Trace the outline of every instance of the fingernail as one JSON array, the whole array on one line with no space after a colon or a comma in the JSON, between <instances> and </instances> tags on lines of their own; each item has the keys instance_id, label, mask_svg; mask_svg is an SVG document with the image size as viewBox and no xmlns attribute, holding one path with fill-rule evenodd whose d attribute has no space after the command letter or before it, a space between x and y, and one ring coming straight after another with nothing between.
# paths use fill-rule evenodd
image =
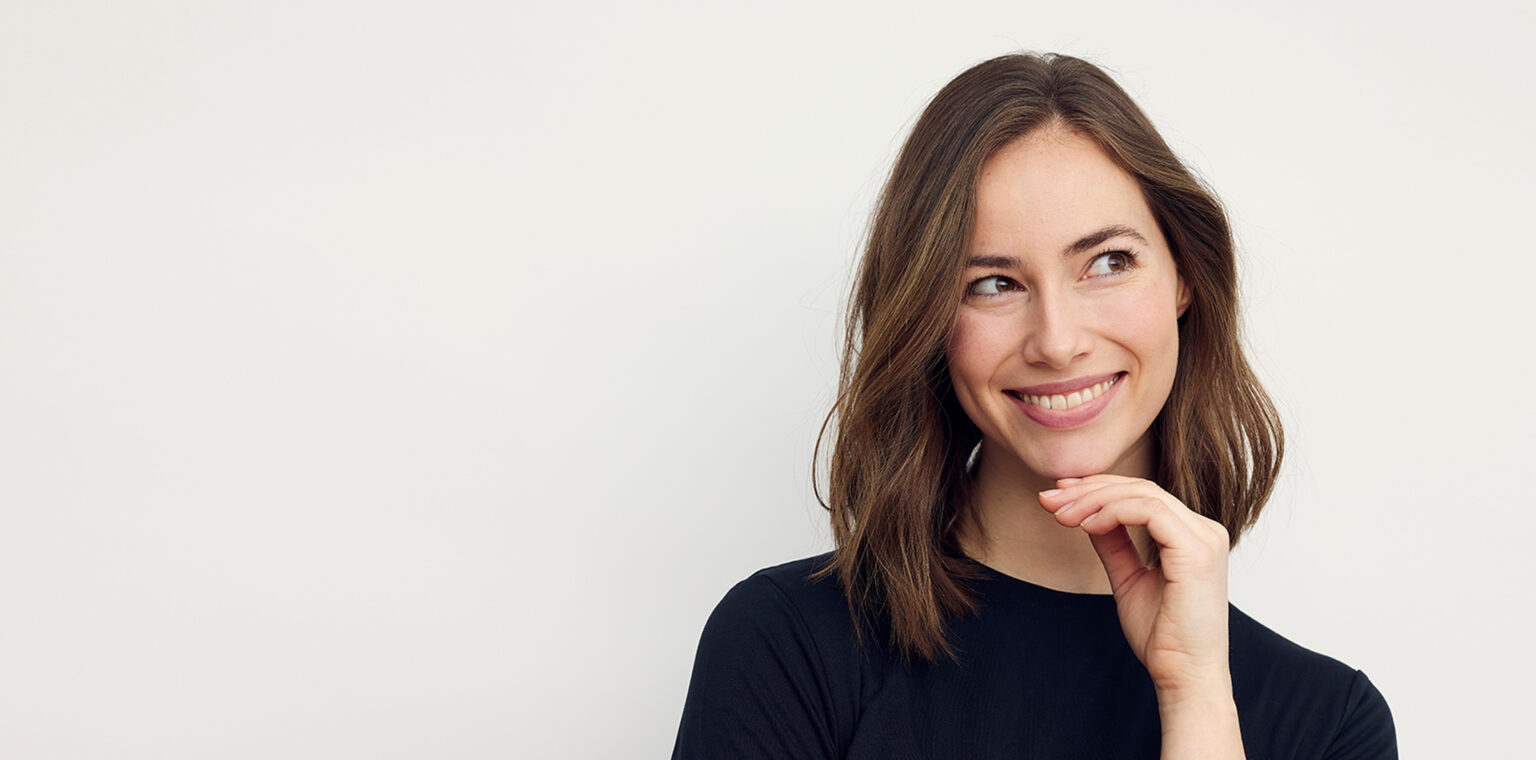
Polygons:
<instances>
[{"instance_id":1,"label":"fingernail","mask_svg":"<svg viewBox=\"0 0 1536 760\"><path fill-rule=\"evenodd\" d=\"M1040 496L1044 497L1048 497L1056 495L1060 493L1062 489L1051 489L1040 492Z\"/></svg>"},{"instance_id":2,"label":"fingernail","mask_svg":"<svg viewBox=\"0 0 1536 760\"><path fill-rule=\"evenodd\" d=\"M1058 514L1065 511L1070 508L1075 504L1075 500L1062 506L1056 510L1053 514Z\"/></svg>"}]
</instances>

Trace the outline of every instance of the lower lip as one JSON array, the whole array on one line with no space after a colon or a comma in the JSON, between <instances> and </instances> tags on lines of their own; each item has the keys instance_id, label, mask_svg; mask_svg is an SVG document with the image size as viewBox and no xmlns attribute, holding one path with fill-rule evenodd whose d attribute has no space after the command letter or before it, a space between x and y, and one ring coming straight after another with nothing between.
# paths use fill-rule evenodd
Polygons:
<instances>
[{"instance_id":1,"label":"lower lip","mask_svg":"<svg viewBox=\"0 0 1536 760\"><path fill-rule=\"evenodd\" d=\"M1125 377L1123 372L1113 385L1102 394L1090 401L1069 409L1059 410L1048 410L1015 397L1011 394L1005 394L1031 419L1044 427L1055 430L1065 430L1075 428L1085 424L1097 416L1106 406L1122 385Z\"/></svg>"}]
</instances>

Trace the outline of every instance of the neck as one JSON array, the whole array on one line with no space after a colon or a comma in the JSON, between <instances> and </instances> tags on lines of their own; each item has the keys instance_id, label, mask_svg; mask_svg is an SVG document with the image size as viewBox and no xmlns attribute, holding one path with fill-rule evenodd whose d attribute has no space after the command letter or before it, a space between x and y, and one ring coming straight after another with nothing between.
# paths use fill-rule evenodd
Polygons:
<instances>
[{"instance_id":1,"label":"neck","mask_svg":"<svg viewBox=\"0 0 1536 760\"><path fill-rule=\"evenodd\" d=\"M968 556L1000 572L1048 588L1079 593L1109 594L1111 590L1107 576L1088 536L1082 529L1062 527L1039 503L1038 492L1056 487L1054 480L1032 472L1024 463L1001 447L984 445L975 468L967 513L960 535L960 545ZM1153 460L1150 441L1142 441L1106 472L1150 479ZM1131 537L1144 556L1151 540L1144 527L1128 526Z\"/></svg>"}]
</instances>

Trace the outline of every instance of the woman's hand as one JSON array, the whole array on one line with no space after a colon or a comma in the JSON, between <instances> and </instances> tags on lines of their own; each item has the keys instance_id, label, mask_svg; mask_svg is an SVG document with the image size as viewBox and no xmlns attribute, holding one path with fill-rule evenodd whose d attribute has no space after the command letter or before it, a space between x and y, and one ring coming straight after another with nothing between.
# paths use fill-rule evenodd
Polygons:
<instances>
[{"instance_id":1,"label":"woman's hand","mask_svg":"<svg viewBox=\"0 0 1536 760\"><path fill-rule=\"evenodd\" d=\"M1229 534L1221 524L1196 513L1155 484L1143 479L1104 474L1058 481L1059 488L1040 493L1040 502L1062 525L1086 530L1107 573L1126 640L1147 669L1157 690L1167 757L1170 739L1181 746L1226 747L1226 756L1241 756L1242 748L1233 702L1229 664L1227 583ZM1125 526L1144 526L1159 548L1160 568L1147 568Z\"/></svg>"}]
</instances>

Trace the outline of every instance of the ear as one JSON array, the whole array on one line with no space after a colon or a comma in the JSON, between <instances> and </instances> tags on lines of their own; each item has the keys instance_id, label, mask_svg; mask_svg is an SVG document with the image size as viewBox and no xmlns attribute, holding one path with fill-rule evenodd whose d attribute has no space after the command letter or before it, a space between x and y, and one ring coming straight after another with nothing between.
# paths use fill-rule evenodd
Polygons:
<instances>
[{"instance_id":1,"label":"ear","mask_svg":"<svg viewBox=\"0 0 1536 760\"><path fill-rule=\"evenodd\" d=\"M1178 291L1177 300L1177 317L1181 318L1186 311L1192 300L1192 293L1182 275L1179 275L1177 279L1177 287Z\"/></svg>"}]
</instances>

